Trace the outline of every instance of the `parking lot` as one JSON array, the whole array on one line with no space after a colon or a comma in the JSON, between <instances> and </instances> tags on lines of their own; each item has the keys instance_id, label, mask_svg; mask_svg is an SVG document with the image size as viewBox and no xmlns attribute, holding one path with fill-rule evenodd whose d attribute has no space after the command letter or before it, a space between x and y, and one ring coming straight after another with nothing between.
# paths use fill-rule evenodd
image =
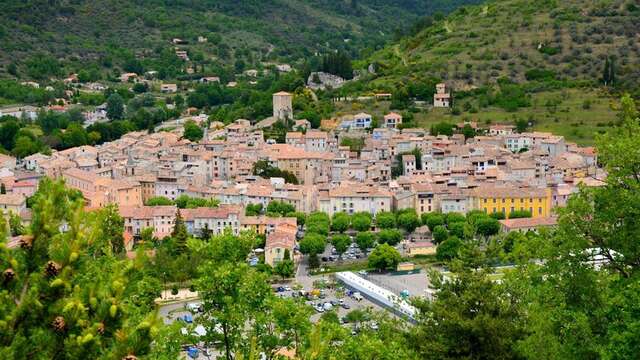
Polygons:
<instances>
[{"instance_id":1,"label":"parking lot","mask_svg":"<svg viewBox=\"0 0 640 360\"><path fill-rule=\"evenodd\" d=\"M315 322L319 320L322 315L326 312L333 311L341 318L345 317L348 313L354 310L384 310L380 306L371 302L363 296L358 300L351 295L349 290L342 287L338 287L334 289L332 288L322 289L315 291L316 295L304 297L304 302L313 308L315 313L311 317L311 321ZM301 292L293 290L277 291L278 296L285 297L299 297ZM312 289L306 288L307 292Z\"/></svg>"},{"instance_id":2,"label":"parking lot","mask_svg":"<svg viewBox=\"0 0 640 360\"><path fill-rule=\"evenodd\" d=\"M410 274L377 273L373 272L368 273L364 278L379 286L387 289L397 294L399 294L406 291L410 297L417 296L425 296L425 291L428 289L429 281L426 273L423 271L418 273Z\"/></svg>"}]
</instances>

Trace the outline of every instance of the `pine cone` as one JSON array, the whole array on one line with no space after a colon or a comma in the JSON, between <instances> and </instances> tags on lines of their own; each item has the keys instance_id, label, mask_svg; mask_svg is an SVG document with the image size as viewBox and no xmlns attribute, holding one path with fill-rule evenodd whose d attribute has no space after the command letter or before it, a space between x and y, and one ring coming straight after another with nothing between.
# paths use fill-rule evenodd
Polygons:
<instances>
[{"instance_id":1,"label":"pine cone","mask_svg":"<svg viewBox=\"0 0 640 360\"><path fill-rule=\"evenodd\" d=\"M60 270L60 265L53 261L48 261L45 267L45 271L46 275L50 277L54 277L57 276Z\"/></svg>"},{"instance_id":2,"label":"pine cone","mask_svg":"<svg viewBox=\"0 0 640 360\"><path fill-rule=\"evenodd\" d=\"M3 272L3 276L4 282L9 282L15 278L15 273L13 269L12 268L8 268Z\"/></svg>"},{"instance_id":3,"label":"pine cone","mask_svg":"<svg viewBox=\"0 0 640 360\"><path fill-rule=\"evenodd\" d=\"M58 332L63 332L65 331L66 325L65 319L61 316L57 316L52 323L53 328Z\"/></svg>"},{"instance_id":4,"label":"pine cone","mask_svg":"<svg viewBox=\"0 0 640 360\"><path fill-rule=\"evenodd\" d=\"M131 354L130 354L126 356L121 360L136 360L138 359L135 355Z\"/></svg>"},{"instance_id":5,"label":"pine cone","mask_svg":"<svg viewBox=\"0 0 640 360\"><path fill-rule=\"evenodd\" d=\"M97 332L101 335L103 335L105 331L105 325L102 321L98 326L97 328Z\"/></svg>"},{"instance_id":6,"label":"pine cone","mask_svg":"<svg viewBox=\"0 0 640 360\"><path fill-rule=\"evenodd\" d=\"M20 247L24 249L28 249L32 247L34 238L32 235L22 235L20 238L19 243Z\"/></svg>"}]
</instances>

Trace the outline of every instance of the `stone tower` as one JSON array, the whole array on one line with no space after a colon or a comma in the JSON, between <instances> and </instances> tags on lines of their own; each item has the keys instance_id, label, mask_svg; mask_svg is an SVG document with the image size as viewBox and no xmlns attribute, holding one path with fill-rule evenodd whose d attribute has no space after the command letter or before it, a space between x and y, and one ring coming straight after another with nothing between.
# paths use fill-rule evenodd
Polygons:
<instances>
[{"instance_id":1,"label":"stone tower","mask_svg":"<svg viewBox=\"0 0 640 360\"><path fill-rule=\"evenodd\" d=\"M273 117L279 120L288 120L293 119L293 111L292 102L293 94L286 92L280 92L273 94Z\"/></svg>"}]
</instances>

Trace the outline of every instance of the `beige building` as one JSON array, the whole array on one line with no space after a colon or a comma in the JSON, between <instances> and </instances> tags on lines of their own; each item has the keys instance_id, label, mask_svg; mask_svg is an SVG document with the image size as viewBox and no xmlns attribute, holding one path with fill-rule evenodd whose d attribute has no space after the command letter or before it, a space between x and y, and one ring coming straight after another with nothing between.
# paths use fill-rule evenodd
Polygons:
<instances>
[{"instance_id":1,"label":"beige building","mask_svg":"<svg viewBox=\"0 0 640 360\"><path fill-rule=\"evenodd\" d=\"M427 255L434 255L436 252L437 246L430 242L413 242L406 245L407 254L408 256Z\"/></svg>"},{"instance_id":2,"label":"beige building","mask_svg":"<svg viewBox=\"0 0 640 360\"><path fill-rule=\"evenodd\" d=\"M439 108L447 108L451 106L451 95L449 91L447 91L447 87L445 83L440 83L436 85L436 92L434 95L434 107Z\"/></svg>"},{"instance_id":3,"label":"beige building","mask_svg":"<svg viewBox=\"0 0 640 360\"><path fill-rule=\"evenodd\" d=\"M338 212L344 212L351 214L358 212L367 212L374 215L382 211L391 211L393 201L393 197L392 193L379 186L368 186L359 184L343 183L339 186L319 194L319 210L325 212L331 216Z\"/></svg>"},{"instance_id":4,"label":"beige building","mask_svg":"<svg viewBox=\"0 0 640 360\"><path fill-rule=\"evenodd\" d=\"M19 215L27 209L26 204L26 197L20 194L0 194L0 213L7 219L9 218L9 214L14 213L12 214Z\"/></svg>"},{"instance_id":5,"label":"beige building","mask_svg":"<svg viewBox=\"0 0 640 360\"><path fill-rule=\"evenodd\" d=\"M144 228L154 228L154 237L161 239L170 235L173 230L177 209L175 206L124 206L119 208L120 215L123 216L125 232L134 236L139 236Z\"/></svg>"},{"instance_id":6,"label":"beige building","mask_svg":"<svg viewBox=\"0 0 640 360\"><path fill-rule=\"evenodd\" d=\"M398 126L402 124L403 119L401 115L393 112L384 116L384 122L383 127L386 128L398 128Z\"/></svg>"},{"instance_id":7,"label":"beige building","mask_svg":"<svg viewBox=\"0 0 640 360\"><path fill-rule=\"evenodd\" d=\"M293 119L293 108L292 104L293 94L286 92L280 92L273 94L273 118L280 120L286 120Z\"/></svg>"},{"instance_id":8,"label":"beige building","mask_svg":"<svg viewBox=\"0 0 640 360\"><path fill-rule=\"evenodd\" d=\"M142 199L142 189L139 182L126 180L115 180L100 177L94 173L72 168L63 171L62 175L67 185L82 192L86 202L89 207L102 207L108 204L116 204L121 207L130 206L140 206L143 204Z\"/></svg>"},{"instance_id":9,"label":"beige building","mask_svg":"<svg viewBox=\"0 0 640 360\"><path fill-rule=\"evenodd\" d=\"M519 232L524 233L531 231L535 232L542 228L548 228L553 227L557 225L557 217L540 217L538 218L526 218L508 219L500 220L501 226L503 231L508 233L515 231Z\"/></svg>"},{"instance_id":10,"label":"beige building","mask_svg":"<svg viewBox=\"0 0 640 360\"><path fill-rule=\"evenodd\" d=\"M295 231L283 230L275 231L267 235L265 249L265 263L273 267L278 263L284 260L285 253L289 250L290 258L293 261L294 247L296 243L295 235Z\"/></svg>"}]
</instances>

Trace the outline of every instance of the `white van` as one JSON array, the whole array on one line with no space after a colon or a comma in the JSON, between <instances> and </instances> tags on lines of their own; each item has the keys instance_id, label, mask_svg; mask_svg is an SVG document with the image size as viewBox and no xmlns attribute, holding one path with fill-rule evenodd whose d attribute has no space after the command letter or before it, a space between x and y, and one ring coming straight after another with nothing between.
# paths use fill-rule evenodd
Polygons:
<instances>
[{"instance_id":1,"label":"white van","mask_svg":"<svg viewBox=\"0 0 640 360\"><path fill-rule=\"evenodd\" d=\"M361 301L363 299L362 294L361 296L360 292L354 292L352 296L354 300Z\"/></svg>"}]
</instances>

